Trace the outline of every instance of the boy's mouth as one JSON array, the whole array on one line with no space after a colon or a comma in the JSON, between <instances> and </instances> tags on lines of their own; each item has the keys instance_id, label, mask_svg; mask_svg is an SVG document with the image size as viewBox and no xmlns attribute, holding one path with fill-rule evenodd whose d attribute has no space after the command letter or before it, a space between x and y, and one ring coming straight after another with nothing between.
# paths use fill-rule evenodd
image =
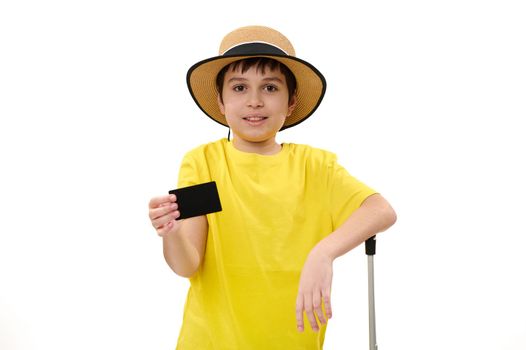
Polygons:
<instances>
[{"instance_id":1,"label":"boy's mouth","mask_svg":"<svg viewBox=\"0 0 526 350\"><path fill-rule=\"evenodd\" d=\"M251 122L257 122L268 118L269 117L259 116L249 116L247 117L243 117L243 119L248 121Z\"/></svg>"},{"instance_id":2,"label":"boy's mouth","mask_svg":"<svg viewBox=\"0 0 526 350\"><path fill-rule=\"evenodd\" d=\"M268 117L262 116L249 116L241 118L246 121L249 126L259 126L263 124Z\"/></svg>"}]
</instances>

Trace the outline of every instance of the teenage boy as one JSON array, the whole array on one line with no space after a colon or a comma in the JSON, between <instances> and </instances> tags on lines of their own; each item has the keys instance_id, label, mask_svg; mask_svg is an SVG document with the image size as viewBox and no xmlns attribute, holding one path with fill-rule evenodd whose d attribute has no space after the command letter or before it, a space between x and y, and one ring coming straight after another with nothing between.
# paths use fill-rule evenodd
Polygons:
<instances>
[{"instance_id":1,"label":"teenage boy","mask_svg":"<svg viewBox=\"0 0 526 350\"><path fill-rule=\"evenodd\" d=\"M164 255L169 266L179 275L190 278L191 285L188 294L177 349L322 349L328 319L333 315L330 301L333 260L395 223L396 215L390 205L380 194L351 176L337 161L333 153L303 145L276 142L276 135L279 131L299 124L311 115L321 102L325 91L325 79L313 65L296 57L292 44L280 33L268 27L252 26L237 29L227 35L221 43L220 55L199 62L189 69L187 80L192 97L205 114L232 130L233 140L222 139L196 148L186 154L181 164L178 187L183 187L212 181L216 182L223 211L181 220L175 195L155 197L149 203L150 219L158 234L163 237ZM304 332L304 316L311 327Z\"/></svg>"}]
</instances>

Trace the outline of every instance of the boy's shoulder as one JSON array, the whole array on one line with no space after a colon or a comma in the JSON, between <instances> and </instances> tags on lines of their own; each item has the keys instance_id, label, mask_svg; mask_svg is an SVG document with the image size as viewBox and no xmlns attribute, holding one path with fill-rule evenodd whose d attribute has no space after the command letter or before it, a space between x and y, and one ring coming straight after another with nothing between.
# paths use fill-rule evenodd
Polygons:
<instances>
[{"instance_id":1,"label":"boy's shoulder","mask_svg":"<svg viewBox=\"0 0 526 350\"><path fill-rule=\"evenodd\" d=\"M328 161L337 160L337 155L333 152L306 144L287 143L288 146L294 154L298 155L302 155L306 157Z\"/></svg>"},{"instance_id":2,"label":"boy's shoulder","mask_svg":"<svg viewBox=\"0 0 526 350\"><path fill-rule=\"evenodd\" d=\"M217 152L217 151L225 148L227 140L224 138L218 140L198 145L191 149L186 153L185 157L192 156L206 155L207 154L211 152Z\"/></svg>"}]
</instances>

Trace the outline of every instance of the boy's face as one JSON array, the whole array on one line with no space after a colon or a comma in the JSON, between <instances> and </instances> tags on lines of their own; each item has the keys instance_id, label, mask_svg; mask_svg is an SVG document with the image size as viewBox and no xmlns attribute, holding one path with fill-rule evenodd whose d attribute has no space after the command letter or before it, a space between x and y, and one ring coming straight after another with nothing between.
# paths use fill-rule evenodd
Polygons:
<instances>
[{"instance_id":1,"label":"boy's face","mask_svg":"<svg viewBox=\"0 0 526 350\"><path fill-rule=\"evenodd\" d=\"M296 98L292 98L290 105L285 76L277 69L272 71L267 68L263 74L255 65L242 74L240 67L234 71L230 70L225 73L222 95L222 100L218 98L219 108L226 118L228 124L234 134L244 142L257 143L275 142L275 136L284 124L286 117L291 114L295 106Z\"/></svg>"}]
</instances>

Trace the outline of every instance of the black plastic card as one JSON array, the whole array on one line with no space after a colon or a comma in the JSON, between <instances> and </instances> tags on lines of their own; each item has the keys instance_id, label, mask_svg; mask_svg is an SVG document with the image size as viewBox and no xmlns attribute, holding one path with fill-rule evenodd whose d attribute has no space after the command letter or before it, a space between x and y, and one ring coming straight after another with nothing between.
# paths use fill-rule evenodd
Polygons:
<instances>
[{"instance_id":1,"label":"black plastic card","mask_svg":"<svg viewBox=\"0 0 526 350\"><path fill-rule=\"evenodd\" d=\"M177 220L198 216L221 211L222 209L216 184L213 180L212 182L205 183L181 188L169 191L169 194L175 194L178 205L178 209L181 215Z\"/></svg>"}]
</instances>

